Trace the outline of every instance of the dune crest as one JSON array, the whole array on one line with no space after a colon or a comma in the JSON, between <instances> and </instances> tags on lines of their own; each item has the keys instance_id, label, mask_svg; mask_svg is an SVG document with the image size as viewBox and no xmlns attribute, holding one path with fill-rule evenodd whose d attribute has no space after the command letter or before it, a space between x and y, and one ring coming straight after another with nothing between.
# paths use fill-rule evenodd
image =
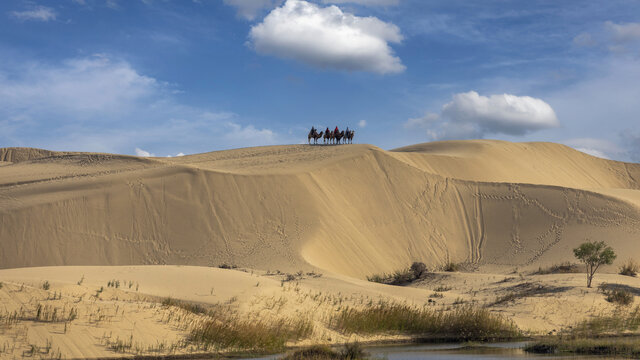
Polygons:
<instances>
[{"instance_id":1,"label":"dune crest","mask_svg":"<svg viewBox=\"0 0 640 360\"><path fill-rule=\"evenodd\" d=\"M225 263L266 270L296 270L318 268L338 274L359 277L399 269L416 260L435 267L450 262L465 262L472 267L492 267L537 266L571 259L571 249L587 238L607 240L620 253L640 252L640 244L634 240L640 231L640 165L595 158L561 145L549 143L515 143L481 140L428 143L387 151L368 145L332 146L276 146L230 150L166 159L102 154L56 153L39 150L0 149L0 161L13 162L0 169L0 263L6 268L30 266L167 264L214 265Z\"/></svg>"}]
</instances>

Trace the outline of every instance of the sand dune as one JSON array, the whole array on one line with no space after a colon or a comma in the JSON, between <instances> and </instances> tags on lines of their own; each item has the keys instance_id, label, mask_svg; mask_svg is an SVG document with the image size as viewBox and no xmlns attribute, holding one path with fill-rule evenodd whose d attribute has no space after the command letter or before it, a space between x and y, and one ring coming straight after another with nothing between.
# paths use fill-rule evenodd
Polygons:
<instances>
[{"instance_id":1,"label":"sand dune","mask_svg":"<svg viewBox=\"0 0 640 360\"><path fill-rule=\"evenodd\" d=\"M14 163L0 170L0 264L6 268L30 266L169 264L210 265L229 263L258 269L291 271L317 269L361 278L373 273L392 271L418 260L435 267L450 261L467 263L472 267L530 267L571 259L571 248L588 238L605 240L622 253L640 253L640 243L634 240L640 230L639 190L640 165L599 159L554 143L515 143L481 140L429 143L388 151L368 145L338 146L277 146L223 151L167 159L84 153L56 153L30 149L1 149L0 155Z\"/></svg>"},{"instance_id":2,"label":"sand dune","mask_svg":"<svg viewBox=\"0 0 640 360\"><path fill-rule=\"evenodd\" d=\"M226 308L247 319L308 318L314 322L313 335L296 345L353 341L399 340L402 336L390 334L362 337L338 333L328 325L327 320L344 306L356 306L382 300L451 308L462 302L485 306L514 320L521 329L536 334L562 328L590 315L614 309L597 290L584 288L584 274L534 275L532 269L573 259L572 249L586 239L606 240L620 256L614 266L640 253L640 165L599 159L558 144L478 140L428 143L387 151L368 145L330 146L272 146L206 153L175 158L146 158L108 154L59 152L22 148L0 149L0 288L0 318L7 323L0 333L0 357L29 356L83 358L199 352L197 348L182 342L202 316L158 303L166 296ZM367 282L365 276L406 268L412 261L424 261L432 270L454 261L476 272L436 273L404 288ZM638 293L638 279L610 273L616 268L608 267L595 280L621 284ZM72 308L78 313L74 320L43 322L33 318L41 307L68 315ZM498 296L518 294L524 288L542 292L498 304ZM133 345L123 353L113 349L123 339ZM236 264L240 270L221 270L211 265ZM108 286L117 279L121 287ZM6 320L19 313L18 321Z\"/></svg>"}]
</instances>

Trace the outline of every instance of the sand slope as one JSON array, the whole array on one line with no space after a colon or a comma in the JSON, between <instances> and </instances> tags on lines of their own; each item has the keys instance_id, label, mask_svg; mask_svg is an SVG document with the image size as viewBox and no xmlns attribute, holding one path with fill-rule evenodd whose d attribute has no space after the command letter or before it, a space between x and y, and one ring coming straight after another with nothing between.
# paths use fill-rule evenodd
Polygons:
<instances>
[{"instance_id":1,"label":"sand slope","mask_svg":"<svg viewBox=\"0 0 640 360\"><path fill-rule=\"evenodd\" d=\"M390 272L418 260L434 267L450 261L467 263L472 267L502 268L533 267L572 259L571 249L587 238L607 241L621 254L640 254L640 189L640 165L598 159L554 143L515 143L481 140L427 143L386 152L371 145L328 146L279 146L239 149L167 159L102 154L56 153L30 149L0 149L0 160L12 162L0 168L0 265L5 268L28 266L170 264L207 265L230 263L258 269L291 271L315 269L362 278L373 273Z\"/></svg>"}]
</instances>

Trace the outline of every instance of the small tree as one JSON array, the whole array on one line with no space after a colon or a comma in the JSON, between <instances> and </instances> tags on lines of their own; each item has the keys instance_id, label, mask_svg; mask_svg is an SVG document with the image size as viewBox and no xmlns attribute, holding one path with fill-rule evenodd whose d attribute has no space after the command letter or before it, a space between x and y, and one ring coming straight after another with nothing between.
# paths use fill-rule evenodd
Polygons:
<instances>
[{"instance_id":1,"label":"small tree","mask_svg":"<svg viewBox=\"0 0 640 360\"><path fill-rule=\"evenodd\" d=\"M575 257L586 265L587 279L587 287L591 287L592 280L595 273L600 266L604 264L610 265L616 257L615 253L611 247L607 246L605 242L602 241L598 242L586 242L582 244L577 248L573 249Z\"/></svg>"}]
</instances>

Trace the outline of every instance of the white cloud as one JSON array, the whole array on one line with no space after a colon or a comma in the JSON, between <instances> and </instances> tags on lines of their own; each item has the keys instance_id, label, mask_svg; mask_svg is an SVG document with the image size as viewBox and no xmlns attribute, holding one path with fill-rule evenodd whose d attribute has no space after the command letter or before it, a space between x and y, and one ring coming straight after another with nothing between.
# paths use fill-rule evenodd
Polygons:
<instances>
[{"instance_id":1,"label":"white cloud","mask_svg":"<svg viewBox=\"0 0 640 360\"><path fill-rule=\"evenodd\" d=\"M18 69L14 69L12 79L0 72L0 104L9 108L24 110L30 112L41 110L74 112L81 115L90 114L98 111L111 113L119 112L136 105L139 100L147 96L157 93L160 85L155 79L138 74L127 62L113 61L106 57L100 55L87 58L69 59L60 66L50 66L37 63L31 63Z\"/></svg>"},{"instance_id":2,"label":"white cloud","mask_svg":"<svg viewBox=\"0 0 640 360\"><path fill-rule=\"evenodd\" d=\"M610 159L606 154L599 150L590 148L574 148L579 151L595 157L597 157L605 159Z\"/></svg>"},{"instance_id":3,"label":"white cloud","mask_svg":"<svg viewBox=\"0 0 640 360\"><path fill-rule=\"evenodd\" d=\"M21 21L33 20L34 21L43 21L45 22L56 19L56 12L51 8L43 6L37 6L29 10L21 11L14 11L10 14Z\"/></svg>"},{"instance_id":4,"label":"white cloud","mask_svg":"<svg viewBox=\"0 0 640 360\"><path fill-rule=\"evenodd\" d=\"M185 156L185 154L181 152L176 155L178 157Z\"/></svg>"},{"instance_id":5,"label":"white cloud","mask_svg":"<svg viewBox=\"0 0 640 360\"><path fill-rule=\"evenodd\" d=\"M135 150L135 152L136 156L143 157L155 157L155 155L149 152L136 147Z\"/></svg>"},{"instance_id":6,"label":"white cloud","mask_svg":"<svg viewBox=\"0 0 640 360\"><path fill-rule=\"evenodd\" d=\"M141 156L154 153L175 154L179 151L192 153L238 147L275 144L280 139L273 130L246 123L240 116L230 112L213 110L181 104L167 85L160 81L142 74L129 63L103 55L84 58L69 59L59 64L45 64L38 62L0 63L0 144L8 146L30 146L62 150L128 153L133 149Z\"/></svg>"},{"instance_id":7,"label":"white cloud","mask_svg":"<svg viewBox=\"0 0 640 360\"><path fill-rule=\"evenodd\" d=\"M560 126L554 111L551 106L542 100L526 96L518 96L507 94L483 96L474 91L453 95L452 101L442 106L441 114L427 113L423 117L409 119L404 123L404 128L423 128L427 130L427 134L436 140L453 139L482 138L486 133L494 134L523 135L533 131Z\"/></svg>"},{"instance_id":8,"label":"white cloud","mask_svg":"<svg viewBox=\"0 0 640 360\"><path fill-rule=\"evenodd\" d=\"M348 3L364 5L371 6L394 6L399 4L400 0L321 0L326 4L337 4Z\"/></svg>"},{"instance_id":9,"label":"white cloud","mask_svg":"<svg viewBox=\"0 0 640 360\"><path fill-rule=\"evenodd\" d=\"M323 7L301 0L287 0L284 5L271 11L262 22L252 27L249 36L249 43L258 53L297 60L315 67L352 71L368 71L382 74L403 72L406 68L395 54L388 43L400 43L403 39L398 27L393 24L384 22L374 17L360 17L344 12L336 6Z\"/></svg>"},{"instance_id":10,"label":"white cloud","mask_svg":"<svg viewBox=\"0 0 640 360\"><path fill-rule=\"evenodd\" d=\"M613 36L614 41L622 43L625 42L637 41L640 40L640 23L623 23L617 24L610 21L605 22L605 26L610 32Z\"/></svg>"},{"instance_id":11,"label":"white cloud","mask_svg":"<svg viewBox=\"0 0 640 360\"><path fill-rule=\"evenodd\" d=\"M591 35L592 34L586 33L582 33L574 37L573 42L575 45L583 47L588 47L596 45L596 42Z\"/></svg>"},{"instance_id":12,"label":"white cloud","mask_svg":"<svg viewBox=\"0 0 640 360\"><path fill-rule=\"evenodd\" d=\"M461 124L475 124L485 132L515 135L523 135L531 131L560 126L556 114L549 104L540 99L524 96L517 96L508 94L483 96L474 91L464 93L454 94L452 102L443 105L442 116L449 119L454 123Z\"/></svg>"},{"instance_id":13,"label":"white cloud","mask_svg":"<svg viewBox=\"0 0 640 360\"><path fill-rule=\"evenodd\" d=\"M427 128L431 126L438 120L440 116L434 113L426 112L423 116L416 118L410 118L404 123L404 127L408 129L415 128Z\"/></svg>"},{"instance_id":14,"label":"white cloud","mask_svg":"<svg viewBox=\"0 0 640 360\"><path fill-rule=\"evenodd\" d=\"M625 151L620 146L608 140L592 138L575 138L561 142L579 151L598 157L608 159L621 155Z\"/></svg>"},{"instance_id":15,"label":"white cloud","mask_svg":"<svg viewBox=\"0 0 640 360\"><path fill-rule=\"evenodd\" d=\"M239 16L248 20L254 20L263 10L267 9L271 9L276 6L280 4L282 0L224 0L224 4L232 6L236 8Z\"/></svg>"},{"instance_id":16,"label":"white cloud","mask_svg":"<svg viewBox=\"0 0 640 360\"><path fill-rule=\"evenodd\" d=\"M361 120L358 122L358 126L361 128L362 128L366 127L367 123L366 120Z\"/></svg>"}]
</instances>

